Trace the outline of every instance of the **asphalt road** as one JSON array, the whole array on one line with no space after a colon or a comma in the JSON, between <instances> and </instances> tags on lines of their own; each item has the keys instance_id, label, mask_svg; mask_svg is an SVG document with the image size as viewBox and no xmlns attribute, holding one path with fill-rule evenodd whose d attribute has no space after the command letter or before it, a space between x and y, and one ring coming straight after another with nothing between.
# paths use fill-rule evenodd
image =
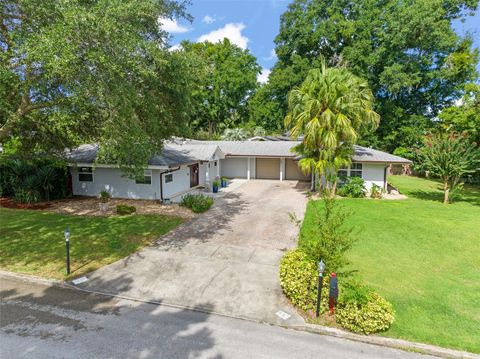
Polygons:
<instances>
[{"instance_id":1,"label":"asphalt road","mask_svg":"<svg viewBox=\"0 0 480 359\"><path fill-rule=\"evenodd\" d=\"M422 355L320 335L194 311L135 302L61 288L0 276L0 358L216 358L370 358L427 358Z\"/></svg>"}]
</instances>

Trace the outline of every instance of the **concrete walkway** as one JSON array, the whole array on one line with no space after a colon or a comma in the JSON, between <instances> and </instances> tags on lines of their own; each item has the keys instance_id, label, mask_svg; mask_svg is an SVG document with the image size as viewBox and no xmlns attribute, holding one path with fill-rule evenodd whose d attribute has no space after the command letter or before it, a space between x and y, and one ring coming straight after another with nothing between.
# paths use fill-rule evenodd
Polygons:
<instances>
[{"instance_id":1,"label":"concrete walkway","mask_svg":"<svg viewBox=\"0 0 480 359\"><path fill-rule=\"evenodd\" d=\"M85 289L122 295L128 297L197 309L276 324L302 325L304 321L288 303L281 290L278 278L278 263L285 250L294 247L298 229L289 221L289 213L295 213L299 219L303 217L307 201L305 193L307 185L293 181L266 181L257 180L246 182L224 197L217 199L215 205L206 213L186 223L159 240L156 244L113 264L91 273L88 281L79 285ZM275 314L280 309L291 316L284 321Z\"/></svg>"}]
</instances>

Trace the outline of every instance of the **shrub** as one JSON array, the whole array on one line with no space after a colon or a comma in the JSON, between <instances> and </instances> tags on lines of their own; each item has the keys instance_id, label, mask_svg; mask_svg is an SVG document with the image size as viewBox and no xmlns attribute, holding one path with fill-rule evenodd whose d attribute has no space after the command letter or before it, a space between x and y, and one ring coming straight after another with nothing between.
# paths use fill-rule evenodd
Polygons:
<instances>
[{"instance_id":1,"label":"shrub","mask_svg":"<svg viewBox=\"0 0 480 359\"><path fill-rule=\"evenodd\" d=\"M362 295L362 301L357 298L348 298L340 296L335 316L336 322L346 329L358 333L368 334L375 333L388 329L394 320L394 311L392 305L374 291L370 291L366 296Z\"/></svg>"},{"instance_id":2,"label":"shrub","mask_svg":"<svg viewBox=\"0 0 480 359\"><path fill-rule=\"evenodd\" d=\"M66 196L67 187L68 169L64 163L57 160L45 158L31 160L9 159L4 157L0 157L0 196L12 196L17 202L28 203L32 203L37 202L43 199L47 200L61 198Z\"/></svg>"},{"instance_id":3,"label":"shrub","mask_svg":"<svg viewBox=\"0 0 480 359\"><path fill-rule=\"evenodd\" d=\"M110 193L108 191L104 190L103 189L100 193L99 198L100 196L100 201L103 203L107 203L111 197Z\"/></svg>"},{"instance_id":4,"label":"shrub","mask_svg":"<svg viewBox=\"0 0 480 359\"><path fill-rule=\"evenodd\" d=\"M339 279L339 295L335 318L337 323L346 329L359 333L370 334L388 329L394 319L394 312L391 304L368 287L363 285L358 282ZM285 294L295 306L306 312L314 312L316 308L316 300L318 280L318 274L315 262L299 249L286 252L280 263L280 284ZM321 313L325 313L328 309L329 284L328 277L324 279L322 292Z\"/></svg>"},{"instance_id":5,"label":"shrub","mask_svg":"<svg viewBox=\"0 0 480 359\"><path fill-rule=\"evenodd\" d=\"M136 207L134 206L119 204L118 206L117 204L116 210L117 214L122 215L128 215L136 212Z\"/></svg>"},{"instance_id":6,"label":"shrub","mask_svg":"<svg viewBox=\"0 0 480 359\"><path fill-rule=\"evenodd\" d=\"M371 188L370 195L371 198L375 198L377 199L382 198L382 192L383 192L381 187L375 184L373 184Z\"/></svg>"},{"instance_id":7,"label":"shrub","mask_svg":"<svg viewBox=\"0 0 480 359\"><path fill-rule=\"evenodd\" d=\"M352 198L359 198L364 197L366 192L365 183L363 179L359 177L350 177L346 179L345 183L341 186L337 192L340 196Z\"/></svg>"},{"instance_id":8,"label":"shrub","mask_svg":"<svg viewBox=\"0 0 480 359\"><path fill-rule=\"evenodd\" d=\"M207 211L213 204L213 200L212 198L202 194L188 194L182 197L181 205L190 208L193 212L197 213L201 213Z\"/></svg>"},{"instance_id":9,"label":"shrub","mask_svg":"<svg viewBox=\"0 0 480 359\"><path fill-rule=\"evenodd\" d=\"M285 294L295 306L307 312L316 310L316 300L318 281L318 274L315 262L307 257L305 253L299 249L295 249L286 252L280 263L280 284ZM322 293L321 313L326 312L328 305L328 281L324 281Z\"/></svg>"}]
</instances>

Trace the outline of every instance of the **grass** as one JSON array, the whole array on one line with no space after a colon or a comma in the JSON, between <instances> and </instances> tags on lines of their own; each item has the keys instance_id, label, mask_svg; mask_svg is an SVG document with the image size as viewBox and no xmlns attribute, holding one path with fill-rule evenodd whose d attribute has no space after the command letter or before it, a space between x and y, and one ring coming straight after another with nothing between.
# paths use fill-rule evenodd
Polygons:
<instances>
[{"instance_id":1,"label":"grass","mask_svg":"<svg viewBox=\"0 0 480 359\"><path fill-rule=\"evenodd\" d=\"M34 210L6 209L0 207L0 268L5 270L31 274L49 278L66 279L64 229L69 226L71 234L70 242L71 248L71 277L76 277L122 258L136 251L177 226L182 222L181 218L156 215L134 215L128 216L94 217L64 215Z\"/></svg>"},{"instance_id":2,"label":"grass","mask_svg":"<svg viewBox=\"0 0 480 359\"><path fill-rule=\"evenodd\" d=\"M396 311L396 317L392 327L383 335L480 353L480 263L480 186L466 186L464 192L455 203L446 206L441 203L443 196L437 181L412 177L392 176L389 181L410 198L403 200L344 199L341 203L353 212L349 222L357 241L348 254L352 268L357 269L364 281L392 303ZM301 235L308 236L315 235L312 206L322 205L320 201L309 203Z\"/></svg>"}]
</instances>

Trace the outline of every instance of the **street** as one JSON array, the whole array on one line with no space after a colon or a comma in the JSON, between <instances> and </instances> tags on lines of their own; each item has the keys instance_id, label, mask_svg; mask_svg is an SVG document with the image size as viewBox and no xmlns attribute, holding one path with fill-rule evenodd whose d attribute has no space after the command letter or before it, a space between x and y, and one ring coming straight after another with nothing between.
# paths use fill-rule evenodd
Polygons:
<instances>
[{"instance_id":1,"label":"street","mask_svg":"<svg viewBox=\"0 0 480 359\"><path fill-rule=\"evenodd\" d=\"M422 355L320 335L194 311L136 302L46 285L9 277L0 277L0 358L218 358L393 358L427 358Z\"/></svg>"}]
</instances>

